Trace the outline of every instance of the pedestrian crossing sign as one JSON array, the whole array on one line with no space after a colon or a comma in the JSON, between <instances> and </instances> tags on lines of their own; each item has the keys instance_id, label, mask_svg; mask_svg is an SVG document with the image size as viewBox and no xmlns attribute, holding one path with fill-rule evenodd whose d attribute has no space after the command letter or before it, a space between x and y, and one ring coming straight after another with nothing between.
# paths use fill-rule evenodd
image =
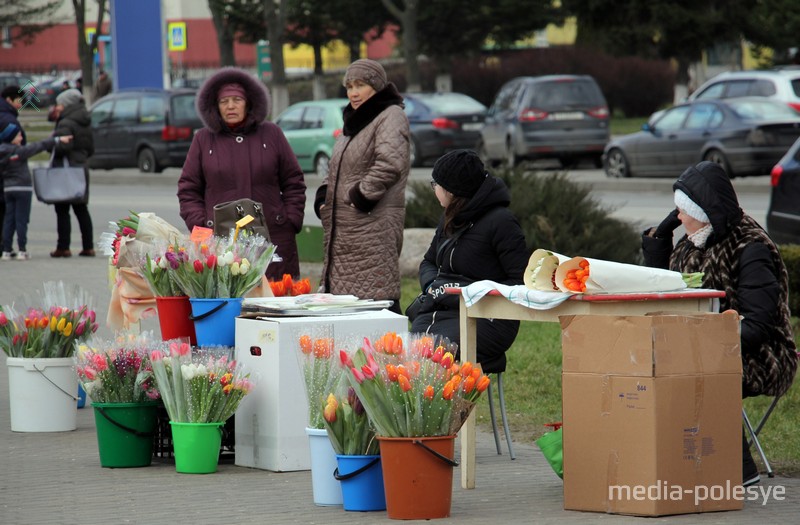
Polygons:
<instances>
[{"instance_id":1,"label":"pedestrian crossing sign","mask_svg":"<svg viewBox=\"0 0 800 525\"><path fill-rule=\"evenodd\" d=\"M168 24L167 32L168 36L168 51L184 51L187 49L186 32L186 22L174 22Z\"/></svg>"}]
</instances>

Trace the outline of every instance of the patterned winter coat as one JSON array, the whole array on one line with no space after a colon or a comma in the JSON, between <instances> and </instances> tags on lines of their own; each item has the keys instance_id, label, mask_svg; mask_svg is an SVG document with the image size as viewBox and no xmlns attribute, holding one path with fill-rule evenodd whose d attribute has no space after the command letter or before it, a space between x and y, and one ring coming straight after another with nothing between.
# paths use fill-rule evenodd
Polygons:
<instances>
[{"instance_id":1,"label":"patterned winter coat","mask_svg":"<svg viewBox=\"0 0 800 525\"><path fill-rule=\"evenodd\" d=\"M790 321L788 302L788 274L776 246L761 226L742 211L729 178L717 164L702 162L683 173L672 188L681 190L705 211L711 222L713 232L703 248L698 248L685 236L679 240L667 261L665 257L672 240L643 236L644 259L648 265L664 267L683 272L704 272L703 287L725 291L726 295L721 301L720 310L734 309L741 315L741 345L743 368L743 396L784 394L791 385L797 369L797 353Z\"/></svg>"},{"instance_id":2,"label":"patterned winter coat","mask_svg":"<svg viewBox=\"0 0 800 525\"><path fill-rule=\"evenodd\" d=\"M199 92L196 101L198 113L205 125L194 137L178 182L178 194L181 216L190 232L194 226L213 228L213 208L216 204L246 198L262 203L270 237L282 262L272 262L267 269L266 277L280 279L284 273L299 277L299 262L295 237L302 227L304 215L306 186L303 173L282 131L272 123L264 121L269 111L269 99L265 87L247 72L234 68L224 68L207 80ZM244 87L248 104L247 113L243 125L233 131L222 121L217 104L219 88L228 83L238 83Z\"/></svg>"},{"instance_id":3,"label":"patterned winter coat","mask_svg":"<svg viewBox=\"0 0 800 525\"><path fill-rule=\"evenodd\" d=\"M328 292L336 294L351 294L363 298L400 300L399 258L402 246L405 210L405 191L409 168L409 124L402 105L402 99L391 82L386 88L372 96L355 111L349 104L345 110L343 135L336 142L326 178L317 192L315 208L322 222L324 233L324 258L321 285Z\"/></svg>"}]
</instances>

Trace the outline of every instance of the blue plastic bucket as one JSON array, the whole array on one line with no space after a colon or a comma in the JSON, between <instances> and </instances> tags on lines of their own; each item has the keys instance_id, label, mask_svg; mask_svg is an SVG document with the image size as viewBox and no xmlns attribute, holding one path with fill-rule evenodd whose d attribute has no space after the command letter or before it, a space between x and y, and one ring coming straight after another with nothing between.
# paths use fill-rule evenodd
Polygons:
<instances>
[{"instance_id":1,"label":"blue plastic bucket","mask_svg":"<svg viewBox=\"0 0 800 525\"><path fill-rule=\"evenodd\" d=\"M243 298L218 298L212 299L190 298L192 313L191 318L194 322L197 345L202 346L215 346L219 345L231 347L235 345L235 319L241 312Z\"/></svg>"},{"instance_id":2,"label":"blue plastic bucket","mask_svg":"<svg viewBox=\"0 0 800 525\"><path fill-rule=\"evenodd\" d=\"M79 383L78 388L78 393L77 408L80 409L85 407L86 401L86 393L82 385L82 384Z\"/></svg>"},{"instance_id":3,"label":"blue plastic bucket","mask_svg":"<svg viewBox=\"0 0 800 525\"><path fill-rule=\"evenodd\" d=\"M345 511L380 511L386 509L386 504L382 470L379 455L337 455L338 467L334 474L335 478L341 482L343 505Z\"/></svg>"}]
</instances>

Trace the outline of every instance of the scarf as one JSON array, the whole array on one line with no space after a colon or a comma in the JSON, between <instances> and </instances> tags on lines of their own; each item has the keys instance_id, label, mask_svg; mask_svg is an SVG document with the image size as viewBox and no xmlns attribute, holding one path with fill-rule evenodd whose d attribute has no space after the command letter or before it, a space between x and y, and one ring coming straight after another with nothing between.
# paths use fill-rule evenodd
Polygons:
<instances>
[{"instance_id":1,"label":"scarf","mask_svg":"<svg viewBox=\"0 0 800 525\"><path fill-rule=\"evenodd\" d=\"M720 301L720 311L731 309L739 311L740 307L737 296L740 257L745 248L754 243L764 243L770 250L774 267L778 270L778 279L781 286L778 310L775 314L771 337L758 348L742 348L743 374L743 393L751 395L782 395L790 387L797 368L797 353L792 332L788 302L788 274L775 244L753 218L744 214L740 222L732 228L729 234L715 244L698 249L686 236L678 242L670 258L670 269L682 272L704 272L702 287L724 291L726 295Z\"/></svg>"},{"instance_id":2,"label":"scarf","mask_svg":"<svg viewBox=\"0 0 800 525\"><path fill-rule=\"evenodd\" d=\"M386 88L378 92L367 100L357 109L353 109L349 103L343 111L343 135L350 137L355 136L368 125L383 111L394 104L403 107L403 100L393 83L389 83Z\"/></svg>"}]
</instances>

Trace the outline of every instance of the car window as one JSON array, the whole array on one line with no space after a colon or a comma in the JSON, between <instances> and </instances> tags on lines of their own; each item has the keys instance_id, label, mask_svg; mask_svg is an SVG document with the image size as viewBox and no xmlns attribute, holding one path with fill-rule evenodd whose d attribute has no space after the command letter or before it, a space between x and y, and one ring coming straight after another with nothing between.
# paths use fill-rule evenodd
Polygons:
<instances>
[{"instance_id":1,"label":"car window","mask_svg":"<svg viewBox=\"0 0 800 525\"><path fill-rule=\"evenodd\" d=\"M726 91L724 97L727 98L747 96L749 94L752 84L755 82L751 80L737 80L733 81L727 82Z\"/></svg>"},{"instance_id":2,"label":"car window","mask_svg":"<svg viewBox=\"0 0 800 525\"><path fill-rule=\"evenodd\" d=\"M416 107L416 103L407 97L403 99L404 106L404 110L407 115L411 115L413 114Z\"/></svg>"},{"instance_id":3,"label":"car window","mask_svg":"<svg viewBox=\"0 0 800 525\"><path fill-rule=\"evenodd\" d=\"M774 84L772 81L764 79L757 79L751 84L749 94L751 96L759 96L768 97L773 95L777 92Z\"/></svg>"},{"instance_id":4,"label":"car window","mask_svg":"<svg viewBox=\"0 0 800 525\"><path fill-rule=\"evenodd\" d=\"M196 94L186 94L172 97L171 102L171 110L175 121L193 120L198 118L195 106Z\"/></svg>"},{"instance_id":5,"label":"car window","mask_svg":"<svg viewBox=\"0 0 800 525\"><path fill-rule=\"evenodd\" d=\"M659 131L670 131L680 129L690 109L690 106L680 106L666 111L662 117L655 123L655 128Z\"/></svg>"},{"instance_id":6,"label":"car window","mask_svg":"<svg viewBox=\"0 0 800 525\"><path fill-rule=\"evenodd\" d=\"M605 104L601 92L595 83L582 80L565 80L539 83L529 92L529 96L525 104L528 107L547 108L555 108L581 106L596 106Z\"/></svg>"},{"instance_id":7,"label":"car window","mask_svg":"<svg viewBox=\"0 0 800 525\"><path fill-rule=\"evenodd\" d=\"M709 127L709 124L716 108L713 104L698 104L693 106L687 119L684 127L687 129L705 129Z\"/></svg>"},{"instance_id":8,"label":"car window","mask_svg":"<svg viewBox=\"0 0 800 525\"><path fill-rule=\"evenodd\" d=\"M487 110L484 105L468 96L453 94L451 95L438 95L424 98L424 102L436 113L441 114L460 114L481 112Z\"/></svg>"},{"instance_id":9,"label":"car window","mask_svg":"<svg viewBox=\"0 0 800 525\"><path fill-rule=\"evenodd\" d=\"M303 107L299 107L297 108L290 109L279 118L277 125L284 131L296 130L301 128L302 120L302 114L305 108Z\"/></svg>"},{"instance_id":10,"label":"car window","mask_svg":"<svg viewBox=\"0 0 800 525\"><path fill-rule=\"evenodd\" d=\"M523 85L521 82L512 82L503 87L498 95L494 105L493 112L506 112L511 108L516 97Z\"/></svg>"},{"instance_id":11,"label":"car window","mask_svg":"<svg viewBox=\"0 0 800 525\"><path fill-rule=\"evenodd\" d=\"M108 122L112 111L113 101L107 101L99 104L92 110L91 115L91 123L93 127L97 127L98 125L103 124Z\"/></svg>"},{"instance_id":12,"label":"car window","mask_svg":"<svg viewBox=\"0 0 800 525\"><path fill-rule=\"evenodd\" d=\"M710 86L699 94L697 95L696 99L717 99L722 98L725 88L725 82L720 82Z\"/></svg>"},{"instance_id":13,"label":"car window","mask_svg":"<svg viewBox=\"0 0 800 525\"><path fill-rule=\"evenodd\" d=\"M165 110L163 97L159 96L143 96L141 100L141 106L139 122L146 123L163 123L165 120Z\"/></svg>"},{"instance_id":14,"label":"car window","mask_svg":"<svg viewBox=\"0 0 800 525\"><path fill-rule=\"evenodd\" d=\"M798 117L797 113L789 106L781 103L776 103L769 100L749 100L729 101L729 105L734 112L741 118L745 120L772 119L788 118L794 120Z\"/></svg>"},{"instance_id":15,"label":"car window","mask_svg":"<svg viewBox=\"0 0 800 525\"><path fill-rule=\"evenodd\" d=\"M129 98L127 99L118 99L115 104L112 115L112 122L115 124L122 124L133 123L137 121L137 115L138 99Z\"/></svg>"},{"instance_id":16,"label":"car window","mask_svg":"<svg viewBox=\"0 0 800 525\"><path fill-rule=\"evenodd\" d=\"M318 129L323 127L324 113L324 109L317 107L307 107L303 116L302 129Z\"/></svg>"},{"instance_id":17,"label":"car window","mask_svg":"<svg viewBox=\"0 0 800 525\"><path fill-rule=\"evenodd\" d=\"M791 81L792 90L796 96L800 97L800 78Z\"/></svg>"}]
</instances>

